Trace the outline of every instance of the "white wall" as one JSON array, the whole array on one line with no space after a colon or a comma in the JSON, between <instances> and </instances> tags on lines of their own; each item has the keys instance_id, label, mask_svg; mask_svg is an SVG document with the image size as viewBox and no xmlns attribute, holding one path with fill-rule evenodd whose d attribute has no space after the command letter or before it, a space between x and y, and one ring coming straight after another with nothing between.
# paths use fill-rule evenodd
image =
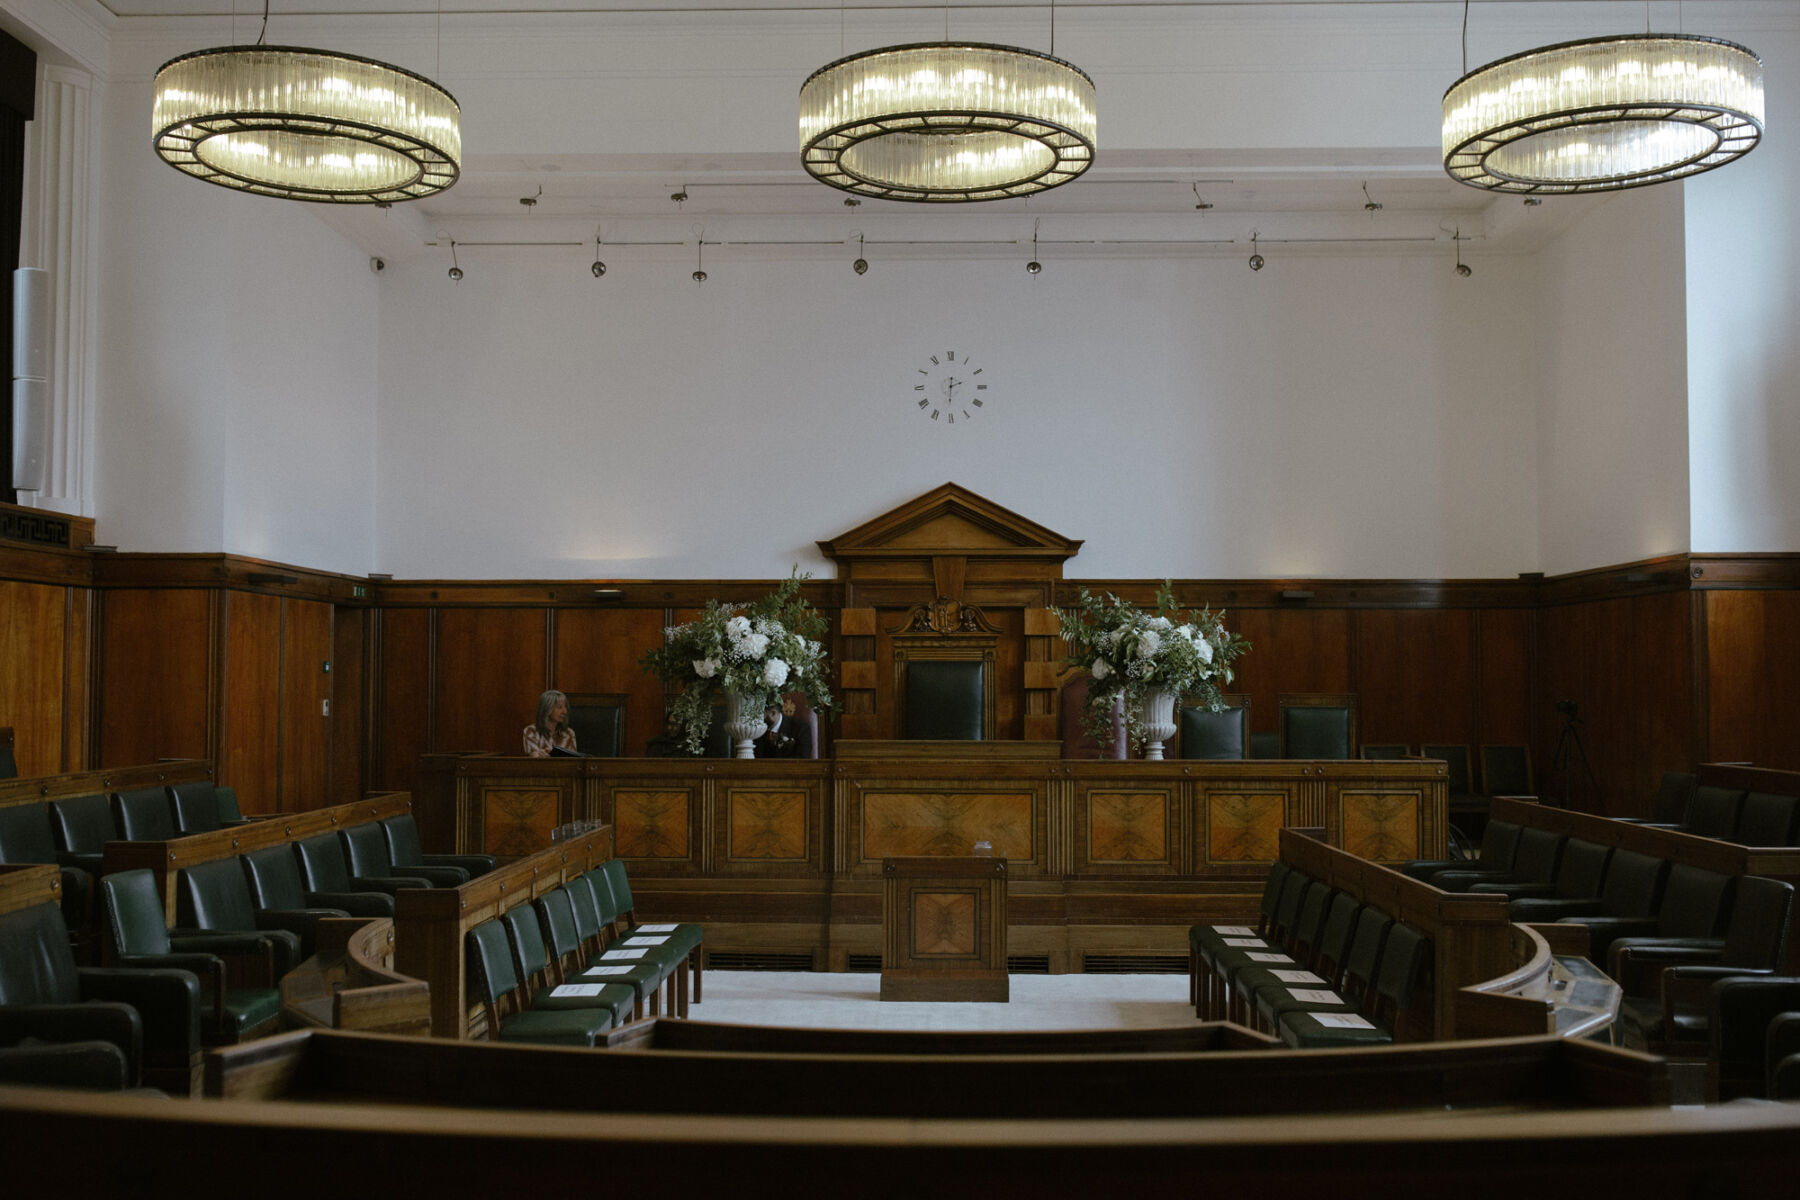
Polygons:
<instances>
[{"instance_id":1,"label":"white wall","mask_svg":"<svg viewBox=\"0 0 1800 1200\"><path fill-rule=\"evenodd\" d=\"M1531 392L1513 376L1465 370L1458 356L1481 336L1507 346L1530 342L1529 270L1500 259L1461 281L1446 256L1302 256L1270 248L1268 269L1254 275L1238 257L1168 262L1054 262L1034 280L1015 262L880 263L860 279L842 262L708 262L710 281L696 288L685 264L627 262L596 282L581 259L541 262L471 249L457 286L435 264L383 278L378 569L402 576L767 576L818 559L813 544L949 479L1087 543L1072 575L1509 575L1534 566L1533 462ZM984 414L951 429L922 417L913 403L917 366L946 349L973 356L992 384Z\"/></svg>"},{"instance_id":2,"label":"white wall","mask_svg":"<svg viewBox=\"0 0 1800 1200\"><path fill-rule=\"evenodd\" d=\"M1555 574L1683 551L1688 548L1687 427L1682 184L1546 202L1587 208L1580 222L1540 252L1534 304L1539 318L1538 490L1541 570ZM1504 348L1484 357L1489 369L1504 373L1529 354Z\"/></svg>"},{"instance_id":3,"label":"white wall","mask_svg":"<svg viewBox=\"0 0 1800 1200\"><path fill-rule=\"evenodd\" d=\"M1796 229L1795 202L1800 193L1800 33L1751 27L1718 31L1754 48L1764 60L1768 131L1761 145L1740 161L1687 184L1686 244L1687 314L1689 337L1687 417L1690 431L1692 549L1702 552L1800 552L1800 351L1800 229Z\"/></svg>"}]
</instances>

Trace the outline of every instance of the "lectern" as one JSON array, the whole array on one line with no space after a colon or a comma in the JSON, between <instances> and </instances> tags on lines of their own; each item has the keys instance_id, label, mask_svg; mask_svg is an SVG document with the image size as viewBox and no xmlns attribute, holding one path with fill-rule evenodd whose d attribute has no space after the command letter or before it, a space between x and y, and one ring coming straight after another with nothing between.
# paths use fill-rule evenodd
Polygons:
<instances>
[{"instance_id":1,"label":"lectern","mask_svg":"<svg viewBox=\"0 0 1800 1200\"><path fill-rule=\"evenodd\" d=\"M970 1001L1003 1002L1008 1000L1006 900L1007 859L991 857L884 857L882 1001Z\"/></svg>"}]
</instances>

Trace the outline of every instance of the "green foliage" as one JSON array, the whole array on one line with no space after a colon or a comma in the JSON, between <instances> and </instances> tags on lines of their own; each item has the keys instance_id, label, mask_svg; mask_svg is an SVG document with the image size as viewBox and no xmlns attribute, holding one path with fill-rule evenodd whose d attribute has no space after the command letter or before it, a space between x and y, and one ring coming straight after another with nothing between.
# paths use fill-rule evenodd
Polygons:
<instances>
[{"instance_id":1,"label":"green foliage","mask_svg":"<svg viewBox=\"0 0 1800 1200\"><path fill-rule=\"evenodd\" d=\"M826 654L821 641L828 629L824 618L800 597L801 584L810 577L796 568L775 592L754 602L726 604L711 599L696 622L664 629L665 643L645 654L639 664L666 684L678 684L682 689L670 712L683 731L685 744L691 753L701 752L715 702L725 691L756 699L758 709L780 705L783 694L802 692L815 712L825 714L836 710L826 676Z\"/></svg>"},{"instance_id":2,"label":"green foliage","mask_svg":"<svg viewBox=\"0 0 1800 1200\"><path fill-rule=\"evenodd\" d=\"M1213 613L1209 608L1184 613L1175 603L1170 582L1165 580L1157 595L1155 613L1149 613L1108 593L1097 597L1082 588L1073 607L1052 609L1058 617L1061 636L1070 650L1063 662L1090 672L1091 682L1083 709L1083 727L1104 745L1112 742L1114 701L1123 696L1129 746L1140 751L1145 740L1141 711L1143 698L1154 688L1175 691L1185 704L1201 704L1213 711L1223 710L1222 685L1229 685L1234 676L1233 664L1251 645L1224 628L1224 612Z\"/></svg>"}]
</instances>

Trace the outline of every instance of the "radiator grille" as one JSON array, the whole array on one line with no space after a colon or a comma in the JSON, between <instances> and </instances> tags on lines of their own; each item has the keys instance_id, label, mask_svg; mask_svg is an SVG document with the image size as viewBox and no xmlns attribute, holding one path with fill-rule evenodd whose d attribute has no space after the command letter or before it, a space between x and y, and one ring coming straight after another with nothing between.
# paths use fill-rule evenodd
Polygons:
<instances>
[{"instance_id":1,"label":"radiator grille","mask_svg":"<svg viewBox=\"0 0 1800 1200\"><path fill-rule=\"evenodd\" d=\"M1087 973L1128 974L1187 974L1189 969L1188 959L1184 956L1151 954L1088 954L1083 956L1083 970Z\"/></svg>"},{"instance_id":2,"label":"radiator grille","mask_svg":"<svg viewBox=\"0 0 1800 1200\"><path fill-rule=\"evenodd\" d=\"M849 954L847 958L846 970L852 972L879 972L882 968L882 958L880 954Z\"/></svg>"},{"instance_id":3,"label":"radiator grille","mask_svg":"<svg viewBox=\"0 0 1800 1200\"><path fill-rule=\"evenodd\" d=\"M1009 956L1007 960L1007 969L1010 974L1047 975L1050 973L1049 955L1024 955L1022 956Z\"/></svg>"},{"instance_id":4,"label":"radiator grille","mask_svg":"<svg viewBox=\"0 0 1800 1200\"><path fill-rule=\"evenodd\" d=\"M708 951L706 958L706 969L713 970L807 972L813 970L813 956L807 952Z\"/></svg>"}]
</instances>

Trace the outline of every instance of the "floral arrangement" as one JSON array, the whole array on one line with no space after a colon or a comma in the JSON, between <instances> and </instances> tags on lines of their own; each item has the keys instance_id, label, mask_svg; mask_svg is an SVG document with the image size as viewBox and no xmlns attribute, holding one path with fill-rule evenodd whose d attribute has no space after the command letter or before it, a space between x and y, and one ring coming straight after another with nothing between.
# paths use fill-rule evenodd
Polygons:
<instances>
[{"instance_id":1,"label":"floral arrangement","mask_svg":"<svg viewBox=\"0 0 1800 1200\"><path fill-rule=\"evenodd\" d=\"M671 718L683 728L686 748L692 753L701 753L715 703L721 693L733 693L754 703L756 712L780 704L784 693L802 692L815 712L828 712L836 708L826 678L824 648L819 640L826 632L826 620L799 596L801 584L810 577L796 571L774 592L756 602L727 604L709 600L697 621L664 629L665 643L644 655L640 665L666 683L680 684L681 692L671 708Z\"/></svg>"},{"instance_id":2,"label":"floral arrangement","mask_svg":"<svg viewBox=\"0 0 1800 1200\"><path fill-rule=\"evenodd\" d=\"M1232 664L1251 647L1246 640L1224 629L1224 611L1182 611L1176 606L1170 582L1165 580L1157 595L1154 615L1109 594L1097 597L1082 588L1073 607L1051 609L1058 617L1061 636L1070 649L1064 663L1087 670L1092 680L1083 709L1083 728L1104 744L1112 740L1114 701L1122 696L1131 749L1140 750L1145 740L1142 712L1144 697L1153 690L1165 689L1217 712L1224 708L1220 684L1229 685L1234 676Z\"/></svg>"}]
</instances>

